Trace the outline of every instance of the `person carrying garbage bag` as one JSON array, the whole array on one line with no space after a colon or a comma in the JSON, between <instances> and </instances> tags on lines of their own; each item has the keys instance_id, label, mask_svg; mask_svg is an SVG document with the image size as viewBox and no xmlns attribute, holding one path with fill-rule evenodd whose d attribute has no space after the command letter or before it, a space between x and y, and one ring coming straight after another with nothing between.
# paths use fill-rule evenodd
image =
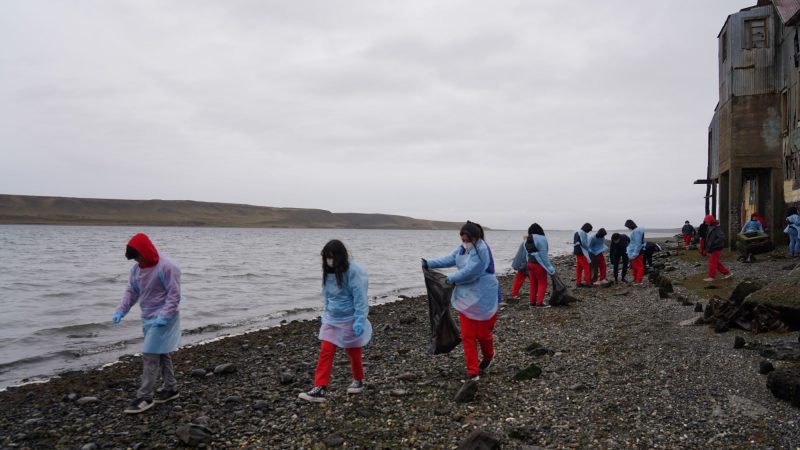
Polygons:
<instances>
[{"instance_id":1,"label":"person carrying garbage bag","mask_svg":"<svg viewBox=\"0 0 800 450\"><path fill-rule=\"evenodd\" d=\"M372 335L372 326L368 318L368 274L359 264L349 260L348 250L340 240L330 240L321 250L322 264L322 286L324 302L319 338L322 342L315 374L314 386L310 391L299 394L299 398L311 402L325 402L334 357L337 347L345 349L349 356L352 375L352 381L347 390L347 394L361 394L365 388L362 358L362 348L369 343Z\"/></svg>"},{"instance_id":2,"label":"person carrying garbage bag","mask_svg":"<svg viewBox=\"0 0 800 450\"><path fill-rule=\"evenodd\" d=\"M447 276L445 282L455 286L451 300L451 304L459 313L461 336L466 366L466 381L478 381L480 372L489 368L494 363L493 329L496 322L498 305L497 297L498 289L498 282L493 270L489 271L491 262L488 247L481 237L480 228L474 223L468 222L460 228L461 243L447 256L429 260L421 259L424 270L457 266L458 271ZM480 345L482 360L478 361L478 345Z\"/></svg>"},{"instance_id":3,"label":"person carrying garbage bag","mask_svg":"<svg viewBox=\"0 0 800 450\"><path fill-rule=\"evenodd\" d=\"M181 297L181 271L177 264L169 258L159 254L147 235L140 232L131 238L127 245L125 255L128 260L134 260L138 263L133 266L123 298L113 317L113 322L117 325L137 301L140 305L144 340L142 352L143 370L141 384L135 398L123 412L130 414L140 413L152 407L154 403L163 403L177 398L179 395L170 353L175 351L179 347L181 334L179 308ZM155 392L155 386L159 374L163 375L163 388Z\"/></svg>"}]
</instances>

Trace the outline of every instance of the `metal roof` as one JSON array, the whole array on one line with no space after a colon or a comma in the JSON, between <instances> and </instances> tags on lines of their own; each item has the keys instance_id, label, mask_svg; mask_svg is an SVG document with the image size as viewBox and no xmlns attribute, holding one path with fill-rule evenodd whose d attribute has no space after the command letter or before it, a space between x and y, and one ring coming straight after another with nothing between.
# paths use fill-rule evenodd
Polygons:
<instances>
[{"instance_id":1,"label":"metal roof","mask_svg":"<svg viewBox=\"0 0 800 450\"><path fill-rule=\"evenodd\" d=\"M783 23L787 24L791 22L796 22L800 17L800 0L771 0L778 13Z\"/></svg>"}]
</instances>

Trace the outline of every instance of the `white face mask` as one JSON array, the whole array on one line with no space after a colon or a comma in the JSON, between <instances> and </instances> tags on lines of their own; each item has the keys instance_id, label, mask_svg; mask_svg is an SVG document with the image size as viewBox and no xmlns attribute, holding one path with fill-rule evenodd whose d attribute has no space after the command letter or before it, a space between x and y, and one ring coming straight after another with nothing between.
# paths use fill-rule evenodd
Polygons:
<instances>
[{"instance_id":1,"label":"white face mask","mask_svg":"<svg viewBox=\"0 0 800 450\"><path fill-rule=\"evenodd\" d=\"M333 268L334 266L334 259L332 258L326 258L326 263L329 268Z\"/></svg>"},{"instance_id":2,"label":"white face mask","mask_svg":"<svg viewBox=\"0 0 800 450\"><path fill-rule=\"evenodd\" d=\"M464 243L463 245L466 251L466 252L470 252L474 247L474 244L472 243Z\"/></svg>"}]
</instances>

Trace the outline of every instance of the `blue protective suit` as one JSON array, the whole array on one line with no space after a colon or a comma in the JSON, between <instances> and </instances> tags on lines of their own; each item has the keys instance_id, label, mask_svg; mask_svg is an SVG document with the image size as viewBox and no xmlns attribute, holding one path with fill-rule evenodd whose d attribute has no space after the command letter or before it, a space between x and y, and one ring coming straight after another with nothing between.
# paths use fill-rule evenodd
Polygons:
<instances>
[{"instance_id":1,"label":"blue protective suit","mask_svg":"<svg viewBox=\"0 0 800 450\"><path fill-rule=\"evenodd\" d=\"M514 258L512 261L512 267L514 270L523 272L527 273L527 251L525 247L525 241L520 245Z\"/></svg>"},{"instance_id":2,"label":"blue protective suit","mask_svg":"<svg viewBox=\"0 0 800 450\"><path fill-rule=\"evenodd\" d=\"M630 242L627 247L626 252L629 258L632 259L636 258L644 248L644 231L643 227L639 226L632 230L630 236Z\"/></svg>"},{"instance_id":3,"label":"blue protective suit","mask_svg":"<svg viewBox=\"0 0 800 450\"><path fill-rule=\"evenodd\" d=\"M529 254L534 257L537 263L539 264L551 275L555 274L555 270L548 256L549 247L548 242L545 236L536 234L530 234L537 251Z\"/></svg>"},{"instance_id":4,"label":"blue protective suit","mask_svg":"<svg viewBox=\"0 0 800 450\"><path fill-rule=\"evenodd\" d=\"M763 227L759 221L754 219L752 219L746 222L741 231L741 233L753 232L757 232L764 233Z\"/></svg>"},{"instance_id":5,"label":"blue protective suit","mask_svg":"<svg viewBox=\"0 0 800 450\"><path fill-rule=\"evenodd\" d=\"M610 249L606 246L604 238L598 238L595 233L589 240L589 251L593 256L599 255L608 251Z\"/></svg>"},{"instance_id":6,"label":"blue protective suit","mask_svg":"<svg viewBox=\"0 0 800 450\"><path fill-rule=\"evenodd\" d=\"M452 306L470 319L483 321L491 318L497 312L499 284L494 273L489 272L491 258L487 244L482 240L478 240L473 249L467 253L463 246L459 245L448 255L440 258L426 260L430 269L450 267L457 267L458 271L447 276L447 282L456 285L451 300Z\"/></svg>"},{"instance_id":7,"label":"blue protective suit","mask_svg":"<svg viewBox=\"0 0 800 450\"><path fill-rule=\"evenodd\" d=\"M350 348L363 347L370 341L372 334L372 326L368 319L368 274L359 264L351 261L348 270L343 277L342 286L337 286L335 274L330 273L326 277L322 291L324 299L324 310L321 318L322 323L319 334L319 339L328 341L341 348ZM360 324L364 331L360 336L356 337L353 328L354 323Z\"/></svg>"},{"instance_id":8,"label":"blue protective suit","mask_svg":"<svg viewBox=\"0 0 800 450\"><path fill-rule=\"evenodd\" d=\"M589 241L587 233L581 229L577 229L577 233L579 237L579 243L575 243L574 246L580 246L580 249L584 256L588 259L590 258L589 245Z\"/></svg>"}]
</instances>

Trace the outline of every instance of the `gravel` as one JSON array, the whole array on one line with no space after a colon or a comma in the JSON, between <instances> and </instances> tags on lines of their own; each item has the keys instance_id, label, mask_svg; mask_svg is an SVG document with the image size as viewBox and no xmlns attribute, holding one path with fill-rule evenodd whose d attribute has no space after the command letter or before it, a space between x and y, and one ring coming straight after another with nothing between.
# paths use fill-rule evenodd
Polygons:
<instances>
[{"instance_id":1,"label":"gravel","mask_svg":"<svg viewBox=\"0 0 800 450\"><path fill-rule=\"evenodd\" d=\"M776 360L768 361L752 348L798 342L795 334L753 335L740 330L717 334L712 327L687 325L699 316L694 307L714 295L727 296L744 276L765 282L790 261L780 249L750 265L724 260L736 275L732 280L714 282L716 289L703 289L704 261L667 243L656 259L671 269L663 275L671 281L675 293L660 299L658 288L646 281L645 287L622 285L574 291L581 301L566 307L528 309L526 282L522 300L508 299L495 328L497 361L480 379L471 401L455 402L465 372L461 346L448 355L428 355L430 334L425 297L411 298L371 308L370 318L377 332L364 352L367 389L360 395L345 394L350 378L347 353L337 351L327 403L313 405L297 399L297 394L311 388L318 349L318 319L294 323L179 350L174 356L181 397L135 416L122 413L140 383L141 359L130 357L102 370L66 373L46 383L22 386L0 393L0 448L81 448L91 443L100 448L171 448L193 439L214 448L456 448L470 436L489 436L506 449L537 448L793 448L800 440L800 409L773 397L766 386L765 361L779 368L796 363ZM565 282L575 277L572 258L556 258L556 266ZM514 376L535 365L542 374L518 382ZM733 348L734 336L746 337L747 347ZM503 292L510 292L511 276L502 276Z\"/></svg>"}]
</instances>

